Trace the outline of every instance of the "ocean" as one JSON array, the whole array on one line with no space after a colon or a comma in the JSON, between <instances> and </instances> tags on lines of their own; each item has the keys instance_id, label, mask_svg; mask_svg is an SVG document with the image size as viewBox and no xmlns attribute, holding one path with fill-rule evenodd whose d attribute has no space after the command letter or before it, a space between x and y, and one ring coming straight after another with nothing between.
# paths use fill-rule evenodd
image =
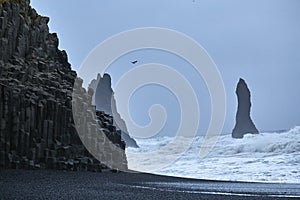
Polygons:
<instances>
[{"instance_id":1,"label":"ocean","mask_svg":"<svg viewBox=\"0 0 300 200\"><path fill-rule=\"evenodd\" d=\"M204 138L201 135L194 138L180 138L174 143L175 137L160 137L145 139L135 139L141 148L127 148L126 151L129 169L138 171L170 176L194 178L200 179L235 181L262 182L300 183L300 125L288 131L282 132L264 132L256 135L250 134L245 135L243 139L233 139L230 134L219 136L216 144L206 157L202 158L198 155Z\"/></svg>"}]
</instances>

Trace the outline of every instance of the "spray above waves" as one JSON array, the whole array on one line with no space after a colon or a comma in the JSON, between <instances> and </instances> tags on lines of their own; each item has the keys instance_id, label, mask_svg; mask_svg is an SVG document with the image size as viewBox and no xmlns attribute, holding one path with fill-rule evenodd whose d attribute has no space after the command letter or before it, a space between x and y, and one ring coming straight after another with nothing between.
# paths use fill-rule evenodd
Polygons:
<instances>
[{"instance_id":1,"label":"spray above waves","mask_svg":"<svg viewBox=\"0 0 300 200\"><path fill-rule=\"evenodd\" d=\"M268 134L267 132L255 135L248 134L242 139L234 139L229 135L220 136L217 143L207 156L201 160L199 153L203 137L199 136L194 139L192 146L173 163L163 169L157 171L145 170L146 169L155 169L155 165L161 161L169 157L176 156L176 149L165 149L161 154L154 154L154 157L148 158L143 155L143 152L154 152L159 148L166 146L173 138L168 136L148 139L138 139L137 142L141 148L137 149L127 148L126 153L128 158L129 168L134 170L166 175L184 177L204 179L223 180L253 181L272 182L300 182L300 125L288 131L279 133L273 132ZM182 145L184 145L186 138L181 137ZM130 156L134 152L135 157Z\"/></svg>"},{"instance_id":2,"label":"spray above waves","mask_svg":"<svg viewBox=\"0 0 300 200\"><path fill-rule=\"evenodd\" d=\"M222 142L222 148L216 148L212 153L216 152L221 155L232 155L242 153L275 153L280 154L289 153L300 152L300 127L296 127L290 131L279 133L262 133L258 135L247 134L244 139L238 140L233 140L227 136L223 136L219 142Z\"/></svg>"}]
</instances>

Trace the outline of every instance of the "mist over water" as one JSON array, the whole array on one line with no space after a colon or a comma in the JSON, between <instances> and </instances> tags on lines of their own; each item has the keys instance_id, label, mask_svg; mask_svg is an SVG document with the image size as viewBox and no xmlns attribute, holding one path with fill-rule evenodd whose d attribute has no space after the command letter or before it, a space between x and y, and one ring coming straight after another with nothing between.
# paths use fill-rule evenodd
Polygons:
<instances>
[{"instance_id":1,"label":"mist over water","mask_svg":"<svg viewBox=\"0 0 300 200\"><path fill-rule=\"evenodd\" d=\"M275 132L266 132L255 135L248 134L242 139L234 139L229 135L224 135L220 136L216 145L206 158L202 159L199 157L199 153L203 136L197 136L194 140L190 148L182 155L178 154L176 148L170 149L166 148L162 151L156 154L157 150L168 146L166 145L174 139L171 137L159 137L147 139L136 139L140 149L127 148L126 152L129 168L134 170L172 176L185 177L201 179L224 180L238 181L267 182L300 183L300 125L288 131L279 133ZM169 158L177 158L175 162L164 168L156 170L159 163ZM182 137L178 146L187 144L186 139ZM151 151L155 156L150 157L144 156Z\"/></svg>"}]
</instances>

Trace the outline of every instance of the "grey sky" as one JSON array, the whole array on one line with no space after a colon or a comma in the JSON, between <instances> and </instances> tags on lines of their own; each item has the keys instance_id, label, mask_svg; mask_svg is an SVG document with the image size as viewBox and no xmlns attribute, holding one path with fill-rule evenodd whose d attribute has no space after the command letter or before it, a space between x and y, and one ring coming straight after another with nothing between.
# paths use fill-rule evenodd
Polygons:
<instances>
[{"instance_id":1,"label":"grey sky","mask_svg":"<svg viewBox=\"0 0 300 200\"><path fill-rule=\"evenodd\" d=\"M77 71L84 59L94 47L107 38L120 32L134 28L145 27L161 27L173 29L188 35L197 41L205 48L217 65L224 80L227 97L227 116L223 132L231 132L234 125L236 106L235 88L240 76L245 79L252 93L252 117L258 129L263 130L288 129L300 124L300 22L300 1L296 0L194 0L153 0L149 1L133 0L91 0L84 2L76 0L71 1L47 0L32 0L31 4L39 13L50 17L50 31L57 32L60 39L60 48L66 50L73 68ZM132 106L132 116L141 124L147 124L147 110L152 103L159 103L160 97L165 94L162 104L166 104L166 110L174 112L166 128L166 132L171 132L177 128L171 124L177 124L179 119L176 101L170 101L173 97L167 92L163 92L160 88L156 88L157 93L152 96L151 100L143 96L142 90L154 90L156 86L149 86L142 89L140 94L136 92ZM147 50L148 51L133 52L117 60L109 69L114 82L124 73L132 67L131 60L138 59L140 64L145 64L149 62L157 62L167 64L181 69L188 64L173 55L163 52ZM203 116L200 126L205 128L209 121L209 98L204 83L200 80L200 85L192 85L199 91L200 106ZM183 71L193 84L195 77L192 77L193 71L184 69Z\"/></svg>"}]
</instances>

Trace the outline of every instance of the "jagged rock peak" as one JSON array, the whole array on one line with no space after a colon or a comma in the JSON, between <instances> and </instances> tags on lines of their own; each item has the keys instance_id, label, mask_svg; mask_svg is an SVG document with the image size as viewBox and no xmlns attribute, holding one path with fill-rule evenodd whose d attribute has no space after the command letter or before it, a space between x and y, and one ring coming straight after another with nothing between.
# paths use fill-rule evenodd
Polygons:
<instances>
[{"instance_id":1,"label":"jagged rock peak","mask_svg":"<svg viewBox=\"0 0 300 200\"><path fill-rule=\"evenodd\" d=\"M250 116L251 106L251 96L250 91L245 81L241 78L240 77L238 84L237 83L236 93L238 101L238 106L236 116L236 123L234 128L232 132L232 137L235 138L243 138L244 135L248 133L256 134L260 133L259 132L252 121Z\"/></svg>"},{"instance_id":2,"label":"jagged rock peak","mask_svg":"<svg viewBox=\"0 0 300 200\"><path fill-rule=\"evenodd\" d=\"M67 53L58 49L58 38L56 33L50 33L48 25L49 17L40 16L30 5L30 0L11 0L0 4L0 69L0 80L4 84L17 90L22 90L32 88L37 91L41 91L44 96L52 96L63 101L71 94L74 81L76 77L76 72L72 70L68 60Z\"/></svg>"},{"instance_id":3,"label":"jagged rock peak","mask_svg":"<svg viewBox=\"0 0 300 200\"><path fill-rule=\"evenodd\" d=\"M47 17L37 14L36 10L30 6L30 0L11 0L0 4L0 60L5 63L8 62L21 62L25 60L31 61L32 60L36 60L37 66L32 66L42 70L54 71L58 69L62 71L67 71L71 69L66 52L58 50L59 41L56 33L49 33L48 23L50 19ZM45 59L54 61L53 62L51 67L43 66L43 62ZM56 64L60 62L60 65Z\"/></svg>"},{"instance_id":4,"label":"jagged rock peak","mask_svg":"<svg viewBox=\"0 0 300 200\"><path fill-rule=\"evenodd\" d=\"M97 75L97 80L92 80L89 86L89 88L93 89L95 94L93 98L93 101L96 106L97 110L102 111L111 115L113 115L114 119L114 124L117 128L117 129L121 130L122 136L123 141L125 141L127 147L135 147L135 148L139 147L134 139L130 137L126 124L117 110L115 97L114 96L114 92L112 89L111 82L111 78L109 74L105 73L102 78L100 74Z\"/></svg>"},{"instance_id":5,"label":"jagged rock peak","mask_svg":"<svg viewBox=\"0 0 300 200\"><path fill-rule=\"evenodd\" d=\"M71 68L67 58L66 52L58 49L58 39L56 33L49 33L48 23L50 18L38 15L34 9L30 7L29 0L23 1L8 1L0 4L0 124L0 167L15 168L52 168L59 169L100 171L107 168L120 169L127 169L127 162L125 152L125 144L121 139L121 134L112 123L112 117L96 111L91 101L93 93L82 88L82 81ZM86 149L87 145L82 144L92 144L96 148L92 156L90 149ZM112 141L113 145L109 145Z\"/></svg>"}]
</instances>

